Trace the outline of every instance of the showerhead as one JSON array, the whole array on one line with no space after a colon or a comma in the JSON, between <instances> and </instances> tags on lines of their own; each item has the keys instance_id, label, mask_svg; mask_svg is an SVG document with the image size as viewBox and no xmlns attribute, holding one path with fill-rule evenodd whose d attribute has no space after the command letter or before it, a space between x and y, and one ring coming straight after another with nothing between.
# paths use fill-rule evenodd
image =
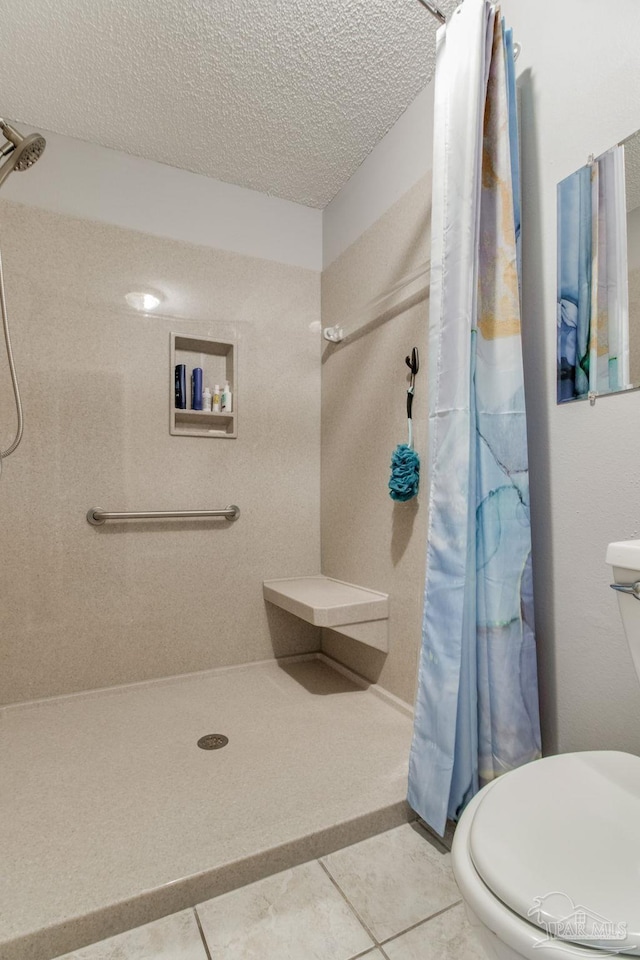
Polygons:
<instances>
[{"instance_id":1,"label":"showerhead","mask_svg":"<svg viewBox=\"0 0 640 960\"><path fill-rule=\"evenodd\" d=\"M5 137L7 142L0 149L0 156L7 158L0 168L0 187L13 170L21 171L29 168L38 160L44 151L46 142L42 135L35 133L24 136L0 117L0 130Z\"/></svg>"}]
</instances>

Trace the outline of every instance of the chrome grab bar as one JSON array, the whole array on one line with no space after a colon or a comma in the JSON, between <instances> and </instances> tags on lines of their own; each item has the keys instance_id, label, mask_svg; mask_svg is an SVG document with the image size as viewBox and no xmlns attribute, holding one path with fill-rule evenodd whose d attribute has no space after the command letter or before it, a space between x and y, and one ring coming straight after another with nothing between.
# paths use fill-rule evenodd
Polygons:
<instances>
[{"instance_id":1,"label":"chrome grab bar","mask_svg":"<svg viewBox=\"0 0 640 960\"><path fill-rule=\"evenodd\" d=\"M613 589L619 592L629 594L630 594L640 601L640 580L630 584L620 584L616 583L610 584L611 589Z\"/></svg>"},{"instance_id":2,"label":"chrome grab bar","mask_svg":"<svg viewBox=\"0 0 640 960\"><path fill-rule=\"evenodd\" d=\"M198 518L225 517L228 521L236 520L240 514L240 508L236 505L230 505L224 508L212 510L155 511L137 512L107 512L98 508L90 508L86 516L87 521L93 525L101 525L108 521L116 521L146 519L187 518Z\"/></svg>"}]
</instances>

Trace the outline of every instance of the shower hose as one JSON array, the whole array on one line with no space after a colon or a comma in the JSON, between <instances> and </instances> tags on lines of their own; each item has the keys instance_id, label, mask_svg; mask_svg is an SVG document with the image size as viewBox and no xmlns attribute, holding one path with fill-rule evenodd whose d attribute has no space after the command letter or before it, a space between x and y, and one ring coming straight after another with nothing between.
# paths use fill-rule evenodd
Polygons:
<instances>
[{"instance_id":1,"label":"shower hose","mask_svg":"<svg viewBox=\"0 0 640 960\"><path fill-rule=\"evenodd\" d=\"M17 427L14 441L4 450L0 450L0 477L2 473L3 460L14 452L20 443L23 433L23 411L10 337L9 322L6 301L2 255L0 249L0 309L7 355L17 414Z\"/></svg>"}]
</instances>

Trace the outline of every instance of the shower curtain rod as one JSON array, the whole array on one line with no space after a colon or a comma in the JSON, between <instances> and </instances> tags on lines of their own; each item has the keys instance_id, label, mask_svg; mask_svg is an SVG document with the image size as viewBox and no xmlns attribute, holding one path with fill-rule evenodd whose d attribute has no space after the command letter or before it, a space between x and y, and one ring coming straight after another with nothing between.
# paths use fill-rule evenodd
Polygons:
<instances>
[{"instance_id":1,"label":"shower curtain rod","mask_svg":"<svg viewBox=\"0 0 640 960\"><path fill-rule=\"evenodd\" d=\"M439 20L441 24L446 24L447 20L445 15L439 7L431 0L418 0L435 18ZM514 46L514 59L517 60L521 50L521 45L515 41Z\"/></svg>"},{"instance_id":2,"label":"shower curtain rod","mask_svg":"<svg viewBox=\"0 0 640 960\"><path fill-rule=\"evenodd\" d=\"M353 325L347 333L339 323L323 329L324 339L332 343L346 345L371 332L379 326L397 316L428 297L429 291L430 261L425 262L366 305L355 318L351 318Z\"/></svg>"},{"instance_id":3,"label":"shower curtain rod","mask_svg":"<svg viewBox=\"0 0 640 960\"><path fill-rule=\"evenodd\" d=\"M437 5L429 0L420 0L424 7L437 19L443 24L446 24L446 17Z\"/></svg>"}]
</instances>

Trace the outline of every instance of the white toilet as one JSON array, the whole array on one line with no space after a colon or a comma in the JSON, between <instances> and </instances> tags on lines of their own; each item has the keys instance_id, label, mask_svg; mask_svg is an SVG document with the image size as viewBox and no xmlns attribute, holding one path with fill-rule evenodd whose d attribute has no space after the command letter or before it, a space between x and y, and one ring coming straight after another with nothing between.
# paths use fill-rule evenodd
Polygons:
<instances>
[{"instance_id":1,"label":"white toilet","mask_svg":"<svg viewBox=\"0 0 640 960\"><path fill-rule=\"evenodd\" d=\"M473 799L460 818L452 848L452 865L470 921L491 960L588 958L599 960L605 956L640 956L640 758L613 750L559 755L536 761L509 773L488 785ZM620 610L637 673L640 679L640 540L609 544L606 561L613 566L616 584L631 587L627 592L618 592Z\"/></svg>"}]
</instances>

